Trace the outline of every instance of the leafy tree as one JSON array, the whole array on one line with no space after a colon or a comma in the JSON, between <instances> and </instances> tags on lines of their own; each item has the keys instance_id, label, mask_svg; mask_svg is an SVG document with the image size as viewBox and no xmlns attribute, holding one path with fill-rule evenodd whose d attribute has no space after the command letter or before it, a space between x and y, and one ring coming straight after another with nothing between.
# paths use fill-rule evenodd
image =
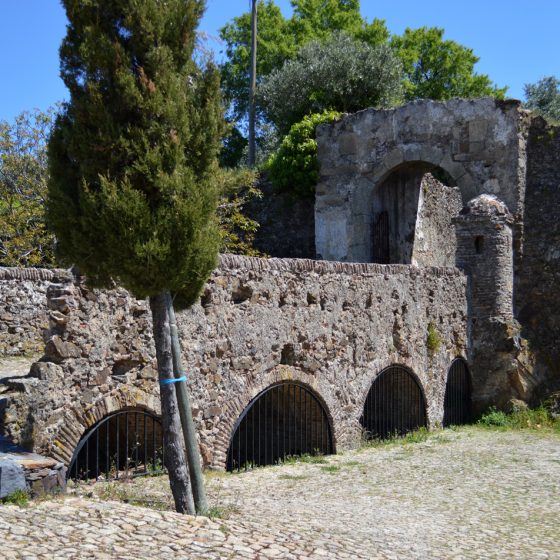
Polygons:
<instances>
[{"instance_id":1,"label":"leafy tree","mask_svg":"<svg viewBox=\"0 0 560 560\"><path fill-rule=\"evenodd\" d=\"M497 88L487 75L475 73L474 67L478 60L471 49L465 47L454 41L443 39L444 30L440 28L431 28L424 27L417 29L407 28L402 36L394 36L390 42L402 61L405 75L404 86L407 100L422 98L442 100L454 97L463 97L468 98L488 95L503 98L507 88Z\"/></svg>"},{"instance_id":2,"label":"leafy tree","mask_svg":"<svg viewBox=\"0 0 560 560\"><path fill-rule=\"evenodd\" d=\"M560 80L551 75L543 78L534 84L525 84L524 89L526 98L525 107L538 113L545 117L556 121L560 121Z\"/></svg>"},{"instance_id":3,"label":"leafy tree","mask_svg":"<svg viewBox=\"0 0 560 560\"><path fill-rule=\"evenodd\" d=\"M365 41L372 45L378 45L387 41L389 34L384 22L376 19L371 24L364 20L359 12L359 0L290 0L294 11L290 19L284 18L280 10L272 0L259 0L257 7L258 20L257 61L257 80L258 84L273 71L281 68L285 61L295 58L301 47L313 40L327 40L334 31L344 30L352 36ZM226 46L225 52L227 59L221 68L224 97L231 107L231 118L235 121L242 121L247 114L248 100L251 23L250 13L246 12L233 20L221 29L220 35ZM266 117L261 106L257 104L257 114L261 123Z\"/></svg>"},{"instance_id":4,"label":"leafy tree","mask_svg":"<svg viewBox=\"0 0 560 560\"><path fill-rule=\"evenodd\" d=\"M290 21L290 26L293 31L297 44L300 48L312 40L328 40L333 32L344 31L353 37L366 42L372 46L383 44L389 39L389 33L383 20L375 19L369 24L360 14L360 0L290 0L293 8L293 15Z\"/></svg>"},{"instance_id":5,"label":"leafy tree","mask_svg":"<svg viewBox=\"0 0 560 560\"><path fill-rule=\"evenodd\" d=\"M44 208L47 192L47 140L52 124L53 107L46 112L37 111L22 113L16 117L13 123L0 122L0 266L52 266L54 262L53 252L54 246L54 237L46 228L44 217Z\"/></svg>"},{"instance_id":6,"label":"leafy tree","mask_svg":"<svg viewBox=\"0 0 560 560\"><path fill-rule=\"evenodd\" d=\"M266 110L269 117L282 133L286 133L293 124L301 120L305 115L330 110L352 112L368 107L388 107L401 101L401 64L387 44L373 47L362 41L357 41L344 32L336 32L325 42L313 41L302 48L296 59L286 61L282 68L272 72L259 88L260 103Z\"/></svg>"},{"instance_id":7,"label":"leafy tree","mask_svg":"<svg viewBox=\"0 0 560 560\"><path fill-rule=\"evenodd\" d=\"M220 30L220 37L225 42L227 61L221 66L222 84L225 100L231 104L233 121L245 118L248 110L251 31L251 12L246 12L229 23ZM280 67L286 59L292 58L296 54L298 49L288 21L284 18L278 6L271 0L259 0L257 7L258 32L257 39L257 80L260 80L274 69Z\"/></svg>"},{"instance_id":8,"label":"leafy tree","mask_svg":"<svg viewBox=\"0 0 560 560\"><path fill-rule=\"evenodd\" d=\"M150 297L160 386L167 467L177 511L195 512L182 447L174 384L165 384L174 378L170 324L170 292L175 293L175 301L187 306L194 302L216 263L220 238L215 217L218 193L217 159L223 122L217 70L210 64L200 69L193 60L196 27L205 7L202 0L63 0L69 22L61 50L61 75L71 94L56 122L49 143L48 222L57 236L57 253L63 264L76 264L92 286L106 287L115 279L137 297Z\"/></svg>"},{"instance_id":9,"label":"leafy tree","mask_svg":"<svg viewBox=\"0 0 560 560\"><path fill-rule=\"evenodd\" d=\"M290 192L301 197L310 197L314 195L315 187L319 178L319 165L317 157L317 143L315 139L316 129L319 124L331 122L339 118L341 114L335 111L325 111L325 112L306 116L299 122L293 125L288 133L284 138L277 152L271 156L267 164L267 168L273 185L281 192Z\"/></svg>"}]
</instances>

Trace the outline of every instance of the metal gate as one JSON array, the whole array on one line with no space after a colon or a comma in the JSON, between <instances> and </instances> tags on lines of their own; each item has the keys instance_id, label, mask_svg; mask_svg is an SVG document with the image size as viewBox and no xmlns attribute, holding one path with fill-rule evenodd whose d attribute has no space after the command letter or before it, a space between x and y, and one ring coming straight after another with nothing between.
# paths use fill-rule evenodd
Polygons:
<instances>
[{"instance_id":1,"label":"metal gate","mask_svg":"<svg viewBox=\"0 0 560 560\"><path fill-rule=\"evenodd\" d=\"M426 425L426 408L425 401L421 387L414 374L405 367L394 365L383 370L375 379L367 396L361 421L367 439L385 439L404 434Z\"/></svg>"},{"instance_id":2,"label":"metal gate","mask_svg":"<svg viewBox=\"0 0 560 560\"><path fill-rule=\"evenodd\" d=\"M77 446L67 472L67 478L74 480L85 480L94 479L111 480L164 472L164 459L162 429L159 417L143 409L125 409L108 415L92 427L82 438Z\"/></svg>"},{"instance_id":3,"label":"metal gate","mask_svg":"<svg viewBox=\"0 0 560 560\"><path fill-rule=\"evenodd\" d=\"M293 382L281 382L268 388L251 401L236 423L228 451L226 469L230 471L245 469L252 467L276 464L287 457L308 454L329 454L333 452L332 432L328 418L324 408L316 396L304 386Z\"/></svg>"},{"instance_id":4,"label":"metal gate","mask_svg":"<svg viewBox=\"0 0 560 560\"><path fill-rule=\"evenodd\" d=\"M387 211L384 211L377 214L377 218L374 219L373 232L373 263L386 264L390 263L389 236L389 215Z\"/></svg>"},{"instance_id":5,"label":"metal gate","mask_svg":"<svg viewBox=\"0 0 560 560\"><path fill-rule=\"evenodd\" d=\"M444 409L443 426L458 425L468 423L471 418L471 383L469 371L466 362L461 358L457 358L452 363L448 371L445 396L444 401Z\"/></svg>"}]
</instances>

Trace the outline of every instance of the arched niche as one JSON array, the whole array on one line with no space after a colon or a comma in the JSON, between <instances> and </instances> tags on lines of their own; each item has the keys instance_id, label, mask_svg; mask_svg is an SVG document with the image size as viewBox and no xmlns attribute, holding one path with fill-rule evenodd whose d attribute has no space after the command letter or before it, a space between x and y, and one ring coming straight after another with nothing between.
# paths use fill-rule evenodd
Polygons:
<instances>
[{"instance_id":1,"label":"arched niche","mask_svg":"<svg viewBox=\"0 0 560 560\"><path fill-rule=\"evenodd\" d=\"M319 396L310 387L295 381L281 381L268 387L257 395L244 410L235 424L227 453L226 470L231 471L251 467L277 464L288 457L309 454L329 454L334 452L333 431L326 408Z\"/></svg>"},{"instance_id":2,"label":"arched niche","mask_svg":"<svg viewBox=\"0 0 560 560\"><path fill-rule=\"evenodd\" d=\"M422 387L416 376L409 368L399 365L391 365L380 372L373 382L366 398L362 416L360 420L366 439L385 439L396 436L401 436L418 428L427 426L426 401Z\"/></svg>"}]
</instances>

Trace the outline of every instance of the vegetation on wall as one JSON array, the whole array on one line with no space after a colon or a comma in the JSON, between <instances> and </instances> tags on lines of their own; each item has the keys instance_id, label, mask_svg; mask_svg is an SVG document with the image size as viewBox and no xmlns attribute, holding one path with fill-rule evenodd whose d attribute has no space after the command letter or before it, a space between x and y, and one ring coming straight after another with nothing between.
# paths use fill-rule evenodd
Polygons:
<instances>
[{"instance_id":1,"label":"vegetation on wall","mask_svg":"<svg viewBox=\"0 0 560 560\"><path fill-rule=\"evenodd\" d=\"M436 354L440 348L442 343L442 339L433 322L429 322L427 330L426 344L429 356L432 356Z\"/></svg>"},{"instance_id":2,"label":"vegetation on wall","mask_svg":"<svg viewBox=\"0 0 560 560\"><path fill-rule=\"evenodd\" d=\"M284 138L278 150L269 159L266 167L273 185L278 191L292 193L302 197L313 197L315 190L315 186L319 177L319 165L317 157L317 143L315 139L316 128L320 124L335 121L341 114L335 111L326 111L324 112L307 116L292 126L289 132Z\"/></svg>"}]
</instances>

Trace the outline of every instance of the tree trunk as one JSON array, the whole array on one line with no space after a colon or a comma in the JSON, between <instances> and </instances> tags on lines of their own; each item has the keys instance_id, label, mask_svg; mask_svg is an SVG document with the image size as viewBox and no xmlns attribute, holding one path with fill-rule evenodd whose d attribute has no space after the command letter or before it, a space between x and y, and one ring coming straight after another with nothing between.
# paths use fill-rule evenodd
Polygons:
<instances>
[{"instance_id":1,"label":"tree trunk","mask_svg":"<svg viewBox=\"0 0 560 560\"><path fill-rule=\"evenodd\" d=\"M200 514L206 514L208 508L202 472L200 455L192 413L190 398L186 382L181 382L176 384L180 415L186 449L187 459L196 512ZM174 371L176 377L181 377L185 375L181 357L181 351L175 314L171 294L167 293L167 297L170 322Z\"/></svg>"},{"instance_id":2,"label":"tree trunk","mask_svg":"<svg viewBox=\"0 0 560 560\"><path fill-rule=\"evenodd\" d=\"M195 511L189 476L185 459L178 406L175 388L175 384L161 384L161 380L174 379L169 315L168 310L166 293L150 297L150 305L152 313L154 338L156 351L161 403L165 465L168 471L176 512L194 515Z\"/></svg>"}]
</instances>

